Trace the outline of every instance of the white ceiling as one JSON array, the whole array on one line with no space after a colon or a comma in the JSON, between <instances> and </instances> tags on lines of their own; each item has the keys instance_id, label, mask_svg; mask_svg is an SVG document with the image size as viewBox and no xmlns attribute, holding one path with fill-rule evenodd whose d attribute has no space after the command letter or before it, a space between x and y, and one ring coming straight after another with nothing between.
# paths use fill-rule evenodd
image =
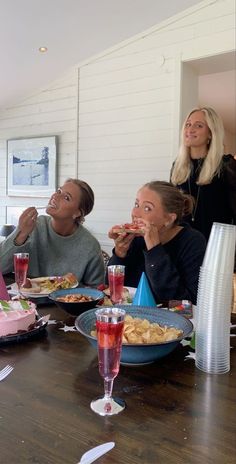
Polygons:
<instances>
[{"instance_id":1,"label":"white ceiling","mask_svg":"<svg viewBox=\"0 0 236 464\"><path fill-rule=\"evenodd\" d=\"M160 0L39 0L0 0L0 62L1 66L0 81L0 110L10 106L31 94L64 74L69 68L110 47L143 31L180 12L200 2L199 0L174 0L170 1ZM48 46L48 52L44 54L38 52L40 46Z\"/></svg>"}]
</instances>

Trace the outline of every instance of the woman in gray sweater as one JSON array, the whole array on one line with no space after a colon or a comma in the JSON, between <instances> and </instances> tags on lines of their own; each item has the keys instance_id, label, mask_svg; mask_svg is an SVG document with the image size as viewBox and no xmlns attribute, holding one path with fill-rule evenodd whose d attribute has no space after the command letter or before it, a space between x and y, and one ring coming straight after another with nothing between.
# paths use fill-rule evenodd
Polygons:
<instances>
[{"instance_id":1,"label":"woman in gray sweater","mask_svg":"<svg viewBox=\"0 0 236 464\"><path fill-rule=\"evenodd\" d=\"M104 282L104 264L100 246L96 239L82 224L84 217L90 213L94 204L94 194L90 186L84 181L70 178L51 197L46 209L47 215L38 216L36 207L29 207L21 214L17 228L5 241L0 244L0 261L3 274L13 272L13 255L17 252L28 252L30 255L28 275L31 277L64 275L69 272L74 273L80 283L85 285L96 286Z\"/></svg>"}]
</instances>

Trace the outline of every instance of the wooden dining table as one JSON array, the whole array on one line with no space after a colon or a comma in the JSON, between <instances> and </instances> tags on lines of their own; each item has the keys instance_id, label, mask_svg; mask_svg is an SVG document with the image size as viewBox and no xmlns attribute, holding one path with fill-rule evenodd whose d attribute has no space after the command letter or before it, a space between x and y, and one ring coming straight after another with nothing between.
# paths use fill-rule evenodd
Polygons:
<instances>
[{"instance_id":1,"label":"wooden dining table","mask_svg":"<svg viewBox=\"0 0 236 464\"><path fill-rule=\"evenodd\" d=\"M196 368L194 359L188 358L189 348L181 345L171 354L155 363L142 366L121 366L120 371L114 383L114 394L125 399L126 409L118 415L103 417L95 414L90 408L90 401L103 393L103 381L98 372L97 352L78 331L72 331L75 319L54 305L45 304L38 307L40 315L50 314L50 324L36 336L20 342L0 345L0 369L8 364L14 366L12 373L0 383L0 464L77 464L83 454L89 449L105 442L115 441L115 448L95 462L101 464L235 464L236 460L236 337L231 337L231 368L228 373L219 375L206 374Z\"/></svg>"}]
</instances>

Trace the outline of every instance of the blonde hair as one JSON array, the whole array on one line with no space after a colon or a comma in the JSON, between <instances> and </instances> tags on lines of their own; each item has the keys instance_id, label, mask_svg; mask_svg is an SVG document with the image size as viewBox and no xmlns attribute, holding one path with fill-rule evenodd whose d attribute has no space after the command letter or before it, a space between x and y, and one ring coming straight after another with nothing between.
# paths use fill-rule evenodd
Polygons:
<instances>
[{"instance_id":1,"label":"blonde hair","mask_svg":"<svg viewBox=\"0 0 236 464\"><path fill-rule=\"evenodd\" d=\"M203 107L201 108L194 108L187 116L183 124L181 132L181 142L179 152L174 165L171 176L171 182L175 185L181 184L189 178L191 170L190 148L185 146L184 141L184 133L186 122L193 113L197 111L202 111L205 116L206 122L211 133L211 138L208 144L208 150L207 155L204 159L200 173L197 182L200 185L205 185L210 183L215 175L220 172L221 162L224 152L224 130L223 123L219 115L210 107Z\"/></svg>"}]
</instances>

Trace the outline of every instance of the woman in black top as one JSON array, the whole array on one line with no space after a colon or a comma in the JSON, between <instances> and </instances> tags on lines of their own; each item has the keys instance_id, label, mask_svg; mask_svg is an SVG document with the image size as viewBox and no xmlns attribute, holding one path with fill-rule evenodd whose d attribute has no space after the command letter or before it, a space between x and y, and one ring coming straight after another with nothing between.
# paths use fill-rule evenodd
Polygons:
<instances>
[{"instance_id":1,"label":"woman in black top","mask_svg":"<svg viewBox=\"0 0 236 464\"><path fill-rule=\"evenodd\" d=\"M192 226L203 233L208 241L213 222L236 224L236 161L232 155L224 155L224 131L223 124L220 118L213 109L207 107L194 109L190 112L185 121L182 129L180 151L172 168L171 175L171 182L183 191L192 195L195 199L195 203L192 214L185 218Z\"/></svg>"},{"instance_id":2,"label":"woman in black top","mask_svg":"<svg viewBox=\"0 0 236 464\"><path fill-rule=\"evenodd\" d=\"M186 225L180 225L185 210L192 211L192 200L189 195L185 195L170 183L162 181L153 181L143 186L138 192L132 212L132 221L143 228L143 236L138 237L133 233L125 233L118 234L110 230L109 237L115 239L115 247L109 264L120 264L125 265L125 285L137 287L142 273L145 272L157 303L169 300L181 300L186 299L196 303L199 270L205 253L205 238L201 233Z\"/></svg>"}]
</instances>

